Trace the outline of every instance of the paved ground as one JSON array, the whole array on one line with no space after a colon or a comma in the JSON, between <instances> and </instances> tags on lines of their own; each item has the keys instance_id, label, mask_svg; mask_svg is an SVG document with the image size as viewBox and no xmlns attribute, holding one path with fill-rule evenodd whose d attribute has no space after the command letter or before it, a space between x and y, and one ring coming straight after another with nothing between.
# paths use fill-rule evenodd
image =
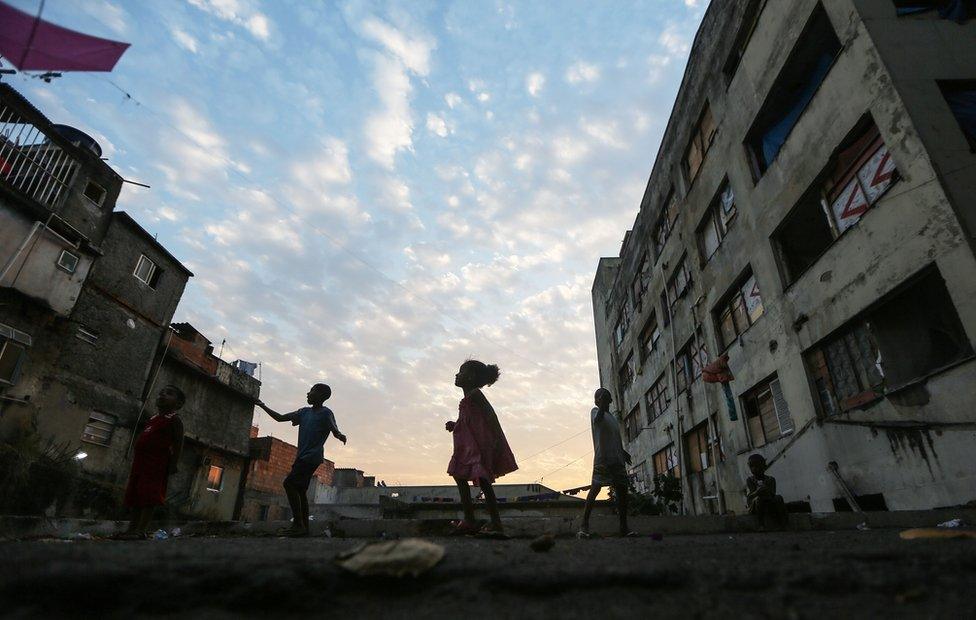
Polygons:
<instances>
[{"instance_id":1,"label":"paved ground","mask_svg":"<svg viewBox=\"0 0 976 620\"><path fill-rule=\"evenodd\" d=\"M0 613L26 618L77 615L103 617L160 614L179 616L295 616L414 618L531 618L756 617L794 618L893 617L976 617L976 540L900 541L897 530L670 536L659 542L649 539L559 540L549 553L533 553L526 540L433 539L448 548L443 562L423 577L399 580L355 577L338 571L332 561L337 552L357 545L349 539L184 538L161 541L29 541L0 543Z\"/></svg>"}]
</instances>

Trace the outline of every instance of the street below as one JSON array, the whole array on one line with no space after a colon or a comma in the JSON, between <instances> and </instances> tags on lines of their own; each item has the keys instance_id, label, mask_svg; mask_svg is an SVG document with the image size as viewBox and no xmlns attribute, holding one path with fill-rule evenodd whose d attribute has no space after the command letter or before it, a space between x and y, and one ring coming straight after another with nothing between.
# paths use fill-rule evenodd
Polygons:
<instances>
[{"instance_id":1,"label":"street below","mask_svg":"<svg viewBox=\"0 0 976 620\"><path fill-rule=\"evenodd\" d=\"M416 578L358 577L344 572L334 565L335 555L363 543L363 539L244 537L189 537L132 542L105 540L41 540L0 542L0 594L6 616L19 617L85 616L92 617L165 615L223 617L238 616L299 616L413 618L538 618L741 617L745 618L910 617L973 617L976 612L976 540L900 540L898 530L865 530L664 536L663 540L606 538L582 541L560 538L549 552L533 552L528 540L428 539L446 547L446 556L435 568Z\"/></svg>"}]
</instances>

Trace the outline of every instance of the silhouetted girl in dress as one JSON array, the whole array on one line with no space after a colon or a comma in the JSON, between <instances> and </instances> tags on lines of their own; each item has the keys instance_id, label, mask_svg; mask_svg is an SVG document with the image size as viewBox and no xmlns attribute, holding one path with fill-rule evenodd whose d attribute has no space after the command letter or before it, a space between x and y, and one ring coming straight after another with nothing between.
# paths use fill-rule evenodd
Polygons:
<instances>
[{"instance_id":1,"label":"silhouetted girl in dress","mask_svg":"<svg viewBox=\"0 0 976 620\"><path fill-rule=\"evenodd\" d=\"M487 365L477 360L468 360L462 364L455 378L455 385L464 390L464 396L460 402L458 420L446 422L446 429L453 433L454 451L447 471L457 483L464 512L464 520L458 524L457 533L464 534L479 533L490 536L503 536L503 529L492 484L497 478L518 469L515 459L494 411L481 389L494 383L500 377L497 365ZM470 489L468 480L480 487L484 495L491 521L479 531L475 520Z\"/></svg>"}]
</instances>

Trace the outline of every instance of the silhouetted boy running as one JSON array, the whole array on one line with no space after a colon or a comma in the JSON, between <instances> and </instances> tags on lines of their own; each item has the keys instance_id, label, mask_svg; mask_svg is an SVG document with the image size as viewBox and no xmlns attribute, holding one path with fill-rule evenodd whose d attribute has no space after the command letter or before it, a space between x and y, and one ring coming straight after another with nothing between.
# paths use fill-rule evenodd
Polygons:
<instances>
[{"instance_id":1,"label":"silhouetted boy running","mask_svg":"<svg viewBox=\"0 0 976 620\"><path fill-rule=\"evenodd\" d=\"M308 406L287 414L280 414L270 409L261 401L256 402L270 417L280 422L290 421L294 425L299 426L298 444L296 458L291 470L283 483L293 514L293 525L281 533L287 536L305 536L309 534L309 514L307 491L312 478L319 465L324 461L324 444L330 433L345 444L347 437L338 430L333 412L323 404L331 395L331 388L327 385L319 383L312 386L307 395Z\"/></svg>"}]
</instances>

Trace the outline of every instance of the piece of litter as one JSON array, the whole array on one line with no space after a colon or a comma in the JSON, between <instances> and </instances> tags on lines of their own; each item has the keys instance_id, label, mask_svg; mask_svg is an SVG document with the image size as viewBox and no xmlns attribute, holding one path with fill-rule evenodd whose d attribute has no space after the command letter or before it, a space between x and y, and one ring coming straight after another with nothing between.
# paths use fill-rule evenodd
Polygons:
<instances>
[{"instance_id":1,"label":"piece of litter","mask_svg":"<svg viewBox=\"0 0 976 620\"><path fill-rule=\"evenodd\" d=\"M176 527L171 530L170 535L173 537L178 537L182 535L182 531L180 527Z\"/></svg>"},{"instance_id":2,"label":"piece of litter","mask_svg":"<svg viewBox=\"0 0 976 620\"><path fill-rule=\"evenodd\" d=\"M870 530L870 528L866 522L862 522L856 526L857 529L862 531L869 530Z\"/></svg>"},{"instance_id":3,"label":"piece of litter","mask_svg":"<svg viewBox=\"0 0 976 620\"><path fill-rule=\"evenodd\" d=\"M976 531L962 530L956 530L932 528L915 528L900 532L899 537L905 540L922 539L947 539L970 538L976 539Z\"/></svg>"},{"instance_id":4,"label":"piece of litter","mask_svg":"<svg viewBox=\"0 0 976 620\"><path fill-rule=\"evenodd\" d=\"M960 528L965 524L961 518L955 518L948 521L938 524L938 528Z\"/></svg>"},{"instance_id":5,"label":"piece of litter","mask_svg":"<svg viewBox=\"0 0 976 620\"><path fill-rule=\"evenodd\" d=\"M159 528L153 535L153 540L165 540L169 538L169 536L165 530Z\"/></svg>"},{"instance_id":6,"label":"piece of litter","mask_svg":"<svg viewBox=\"0 0 976 620\"><path fill-rule=\"evenodd\" d=\"M78 540L92 540L92 535L89 533L75 533L72 538Z\"/></svg>"},{"instance_id":7,"label":"piece of litter","mask_svg":"<svg viewBox=\"0 0 976 620\"><path fill-rule=\"evenodd\" d=\"M379 575L399 577L408 575L416 577L432 568L443 558L445 551L443 546L416 538L380 542L360 545L350 551L338 554L335 559L338 566L360 576L368 576Z\"/></svg>"},{"instance_id":8,"label":"piece of litter","mask_svg":"<svg viewBox=\"0 0 976 620\"><path fill-rule=\"evenodd\" d=\"M332 538L332 533L330 528L326 527L323 531L322 535L327 538Z\"/></svg>"},{"instance_id":9,"label":"piece of litter","mask_svg":"<svg viewBox=\"0 0 976 620\"><path fill-rule=\"evenodd\" d=\"M555 546L555 537L551 534L544 534L537 537L530 542L529 545L532 550L538 552L547 552Z\"/></svg>"}]
</instances>

